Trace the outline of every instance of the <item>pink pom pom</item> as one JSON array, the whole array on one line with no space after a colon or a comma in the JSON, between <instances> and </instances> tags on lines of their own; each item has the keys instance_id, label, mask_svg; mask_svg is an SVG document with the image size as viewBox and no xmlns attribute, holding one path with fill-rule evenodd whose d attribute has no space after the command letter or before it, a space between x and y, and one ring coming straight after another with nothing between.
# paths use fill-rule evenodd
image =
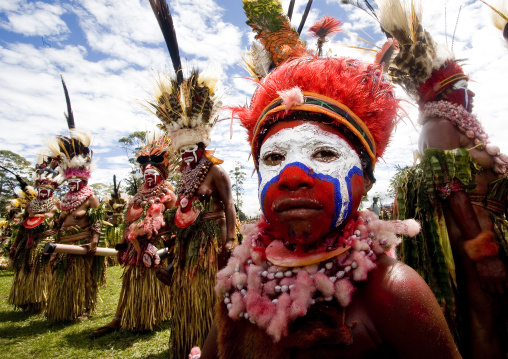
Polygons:
<instances>
[{"instance_id":1,"label":"pink pom pom","mask_svg":"<svg viewBox=\"0 0 508 359\"><path fill-rule=\"evenodd\" d=\"M411 237L413 237L417 235L420 232L421 228L420 224L415 220L413 219L408 219L410 220L405 220L404 222L407 226L407 235Z\"/></svg>"},{"instance_id":2,"label":"pink pom pom","mask_svg":"<svg viewBox=\"0 0 508 359\"><path fill-rule=\"evenodd\" d=\"M190 354L188 356L189 359L199 359L201 354L201 351L199 347L193 347L191 350Z\"/></svg>"},{"instance_id":3,"label":"pink pom pom","mask_svg":"<svg viewBox=\"0 0 508 359\"><path fill-rule=\"evenodd\" d=\"M243 242L242 244L236 247L235 248L233 252L233 256L237 258L241 263L244 263L249 259L250 255L250 246Z\"/></svg>"},{"instance_id":4,"label":"pink pom pom","mask_svg":"<svg viewBox=\"0 0 508 359\"><path fill-rule=\"evenodd\" d=\"M330 297L333 295L334 291L334 285L327 276L322 273L319 272L315 274L314 281L316 285L316 289L321 292L324 297Z\"/></svg>"},{"instance_id":5,"label":"pink pom pom","mask_svg":"<svg viewBox=\"0 0 508 359\"><path fill-rule=\"evenodd\" d=\"M251 318L256 322L258 326L262 328L266 328L276 313L276 307L274 303L268 298L262 296L257 293L253 292L248 292L245 298L246 300L247 311Z\"/></svg>"},{"instance_id":6,"label":"pink pom pom","mask_svg":"<svg viewBox=\"0 0 508 359\"><path fill-rule=\"evenodd\" d=\"M234 292L231 296L231 307L229 310L229 315L232 319L236 319L239 318L240 313L244 312L246 309L245 304L243 300L243 297L240 292Z\"/></svg>"},{"instance_id":7,"label":"pink pom pom","mask_svg":"<svg viewBox=\"0 0 508 359\"><path fill-rule=\"evenodd\" d=\"M247 281L247 275L244 273L239 272L235 272L232 276L231 281L232 279L232 285L236 287L240 286L244 287Z\"/></svg>"},{"instance_id":8,"label":"pink pom pom","mask_svg":"<svg viewBox=\"0 0 508 359\"><path fill-rule=\"evenodd\" d=\"M282 101L286 108L285 109L286 115L290 110L293 106L295 106L302 105L304 101L304 96L300 88L296 86L291 89L283 91L279 91L277 92L282 100Z\"/></svg>"},{"instance_id":9,"label":"pink pom pom","mask_svg":"<svg viewBox=\"0 0 508 359\"><path fill-rule=\"evenodd\" d=\"M263 293L264 293L269 296L275 296L276 293L275 288L275 287L277 284L275 280L270 280L266 282L263 287Z\"/></svg>"},{"instance_id":10,"label":"pink pom pom","mask_svg":"<svg viewBox=\"0 0 508 359\"><path fill-rule=\"evenodd\" d=\"M229 277L224 277L222 278L221 278L216 281L215 290L218 296L221 296L230 291L232 286Z\"/></svg>"},{"instance_id":11,"label":"pink pom pom","mask_svg":"<svg viewBox=\"0 0 508 359\"><path fill-rule=\"evenodd\" d=\"M359 252L355 252L352 256L354 260L358 265L353 271L353 277L354 281L364 281L368 278L368 273L377 266L367 257L363 255Z\"/></svg>"},{"instance_id":12,"label":"pink pom pom","mask_svg":"<svg viewBox=\"0 0 508 359\"><path fill-rule=\"evenodd\" d=\"M253 290L259 293L261 293L262 289L262 283L261 278L258 273L264 269L260 266L249 266L248 268L247 283L249 290Z\"/></svg>"},{"instance_id":13,"label":"pink pom pom","mask_svg":"<svg viewBox=\"0 0 508 359\"><path fill-rule=\"evenodd\" d=\"M347 307L350 303L352 299L355 289L354 285L351 283L349 279L341 279L343 280L338 280L335 284L335 297L339 303L342 307Z\"/></svg>"},{"instance_id":14,"label":"pink pom pom","mask_svg":"<svg viewBox=\"0 0 508 359\"><path fill-rule=\"evenodd\" d=\"M279 296L278 300L276 313L274 317L271 321L269 326L267 329L267 333L273 337L274 342L278 342L282 337L286 337L288 333L289 313L289 308L291 301L290 296L286 293Z\"/></svg>"},{"instance_id":15,"label":"pink pom pom","mask_svg":"<svg viewBox=\"0 0 508 359\"><path fill-rule=\"evenodd\" d=\"M235 263L231 262L235 259L231 258L230 259L226 267L225 267L217 273L217 278L219 279L227 277L229 278L234 272L235 274L235 267L236 267Z\"/></svg>"}]
</instances>

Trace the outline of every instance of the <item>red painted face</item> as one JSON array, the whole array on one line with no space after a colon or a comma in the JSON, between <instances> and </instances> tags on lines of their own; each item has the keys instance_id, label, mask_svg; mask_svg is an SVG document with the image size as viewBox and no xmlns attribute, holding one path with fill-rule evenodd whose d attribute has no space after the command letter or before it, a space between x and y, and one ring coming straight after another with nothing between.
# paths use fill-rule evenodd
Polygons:
<instances>
[{"instance_id":1,"label":"red painted face","mask_svg":"<svg viewBox=\"0 0 508 359\"><path fill-rule=\"evenodd\" d=\"M70 192L77 192L83 188L87 185L87 181L85 181L81 179L75 178L73 178L68 180L68 185Z\"/></svg>"},{"instance_id":2,"label":"red painted face","mask_svg":"<svg viewBox=\"0 0 508 359\"><path fill-rule=\"evenodd\" d=\"M474 92L470 91L468 88L466 80L462 80L456 82L450 89L443 98L447 100L448 102L460 105L464 107L467 111L471 113L473 108L473 97L475 96Z\"/></svg>"},{"instance_id":3,"label":"red painted face","mask_svg":"<svg viewBox=\"0 0 508 359\"><path fill-rule=\"evenodd\" d=\"M180 149L180 154L184 163L188 166L194 167L200 160L203 154L203 149L199 148L198 145L188 145L190 146L185 146Z\"/></svg>"},{"instance_id":4,"label":"red painted face","mask_svg":"<svg viewBox=\"0 0 508 359\"><path fill-rule=\"evenodd\" d=\"M145 168L143 174L145 183L148 188L152 188L154 187L162 181L162 177L155 167L154 167L149 164Z\"/></svg>"},{"instance_id":5,"label":"red painted face","mask_svg":"<svg viewBox=\"0 0 508 359\"><path fill-rule=\"evenodd\" d=\"M53 194L53 190L47 187L39 187L37 188L38 192L38 199L40 200L44 200L50 198Z\"/></svg>"},{"instance_id":6,"label":"red painted face","mask_svg":"<svg viewBox=\"0 0 508 359\"><path fill-rule=\"evenodd\" d=\"M312 243L326 236L330 231L344 223L349 216L357 210L364 191L364 181L360 158L344 137L336 130L330 127L316 122L290 121L279 123L270 129L260 149L259 165L259 194L263 212L271 225L286 241L298 244Z\"/></svg>"}]
</instances>

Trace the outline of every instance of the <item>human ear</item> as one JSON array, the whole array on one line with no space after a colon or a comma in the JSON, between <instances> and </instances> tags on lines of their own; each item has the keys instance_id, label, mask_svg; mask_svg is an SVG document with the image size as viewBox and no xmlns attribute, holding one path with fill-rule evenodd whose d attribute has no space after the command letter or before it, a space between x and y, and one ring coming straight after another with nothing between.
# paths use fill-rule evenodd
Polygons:
<instances>
[{"instance_id":1,"label":"human ear","mask_svg":"<svg viewBox=\"0 0 508 359\"><path fill-rule=\"evenodd\" d=\"M364 179L364 190L363 194L364 196L368 194L366 193L373 187L373 183L371 179L367 176L365 176Z\"/></svg>"}]
</instances>

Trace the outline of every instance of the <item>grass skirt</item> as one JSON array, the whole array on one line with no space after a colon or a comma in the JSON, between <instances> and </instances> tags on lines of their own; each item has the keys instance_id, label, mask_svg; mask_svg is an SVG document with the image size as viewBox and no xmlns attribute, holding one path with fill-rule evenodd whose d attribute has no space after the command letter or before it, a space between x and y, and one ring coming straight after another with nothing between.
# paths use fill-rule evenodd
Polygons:
<instances>
[{"instance_id":1,"label":"grass skirt","mask_svg":"<svg viewBox=\"0 0 508 359\"><path fill-rule=\"evenodd\" d=\"M216 300L214 289L217 270L213 270L209 268L205 271L198 269L193 278L189 281L189 273L184 269L174 273L171 291L174 295L171 299L171 321L172 323L169 344L171 358L186 358L192 347L197 346L202 347L204 343L214 319L214 312L213 310Z\"/></svg>"},{"instance_id":2,"label":"grass skirt","mask_svg":"<svg viewBox=\"0 0 508 359\"><path fill-rule=\"evenodd\" d=\"M122 286L119 301L119 307L122 308L121 319L121 326L123 329L140 331L151 331L160 326L161 322L169 318L170 306L170 287L165 285L156 278L155 274L156 268L149 268L129 265L124 268Z\"/></svg>"},{"instance_id":3,"label":"grass skirt","mask_svg":"<svg viewBox=\"0 0 508 359\"><path fill-rule=\"evenodd\" d=\"M63 254L58 254L54 271L48 290L48 301L46 313L47 319L52 322L69 321L75 320L81 315L94 313L96 307L98 290L98 286L103 284L105 279L105 262L104 257L95 257L92 259L86 256ZM90 292L87 299L85 284L85 273L87 269L91 272L90 279Z\"/></svg>"},{"instance_id":4,"label":"grass skirt","mask_svg":"<svg viewBox=\"0 0 508 359\"><path fill-rule=\"evenodd\" d=\"M18 265L14 265L14 273L13 282L9 296L8 303L16 307L25 311L36 312L41 312L45 309L47 300L47 287L51 277L51 272L43 252L44 245L49 241L53 241L51 237L47 239L38 240L30 250L22 249L22 258L16 258Z\"/></svg>"}]
</instances>

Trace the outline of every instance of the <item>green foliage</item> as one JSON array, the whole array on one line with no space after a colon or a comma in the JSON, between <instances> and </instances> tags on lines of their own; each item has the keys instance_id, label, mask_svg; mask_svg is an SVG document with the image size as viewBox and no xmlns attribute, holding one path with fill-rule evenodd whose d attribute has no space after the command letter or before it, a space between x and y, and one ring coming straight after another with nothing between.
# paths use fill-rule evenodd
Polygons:
<instances>
[{"instance_id":1,"label":"green foliage","mask_svg":"<svg viewBox=\"0 0 508 359\"><path fill-rule=\"evenodd\" d=\"M236 161L234 169L229 172L232 180L232 186L231 184L232 191L236 198L235 203L240 211L243 204L242 197L244 191L243 184L245 180L246 176L243 165L238 161Z\"/></svg>"},{"instance_id":2,"label":"green foliage","mask_svg":"<svg viewBox=\"0 0 508 359\"><path fill-rule=\"evenodd\" d=\"M32 171L32 167L31 163L21 156L11 151L5 150L0 150L0 165L17 174L28 184L32 183L30 180ZM3 213L6 205L7 205L9 200L16 197L14 190L15 188L20 186L19 182L16 179L15 175L0 168L0 213Z\"/></svg>"},{"instance_id":3,"label":"green foliage","mask_svg":"<svg viewBox=\"0 0 508 359\"><path fill-rule=\"evenodd\" d=\"M121 330L95 339L91 334L93 330L108 323L114 316L120 293L122 268L117 266L108 268L108 280L106 285L99 290L98 308L96 314L88 320L78 323L49 323L42 314L31 314L12 309L13 306L6 304L12 282L13 273L9 271L0 271L0 337L1 357L6 359L15 358L36 357L40 359L79 358L149 358L153 359L169 357L168 348L168 340L170 333L170 321L164 322L159 330L153 332L141 333Z\"/></svg>"},{"instance_id":4,"label":"green foliage","mask_svg":"<svg viewBox=\"0 0 508 359\"><path fill-rule=\"evenodd\" d=\"M118 141L121 145L121 146L125 151L129 161L132 166L132 170L129 177L125 179L125 189L126 193L132 196L135 195L142 182L141 172L137 163L135 159L135 154L144 146L146 134L146 131L135 131L127 136L119 139Z\"/></svg>"},{"instance_id":5,"label":"green foliage","mask_svg":"<svg viewBox=\"0 0 508 359\"><path fill-rule=\"evenodd\" d=\"M112 183L108 184L100 183L95 183L90 185L94 192L95 197L100 201L103 201L105 197L114 191L113 185Z\"/></svg>"}]
</instances>

